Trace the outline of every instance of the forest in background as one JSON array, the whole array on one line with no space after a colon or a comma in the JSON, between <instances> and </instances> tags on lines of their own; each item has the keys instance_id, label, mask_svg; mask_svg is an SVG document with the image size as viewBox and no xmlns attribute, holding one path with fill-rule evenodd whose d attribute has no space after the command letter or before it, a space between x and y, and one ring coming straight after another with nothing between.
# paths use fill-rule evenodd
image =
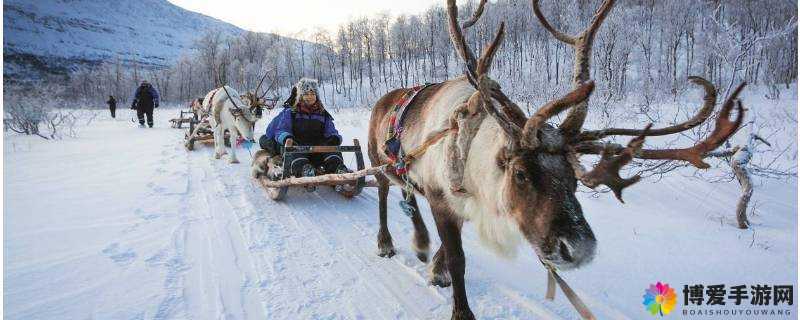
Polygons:
<instances>
[{"instance_id":1,"label":"forest in background","mask_svg":"<svg viewBox=\"0 0 800 320\"><path fill-rule=\"evenodd\" d=\"M70 110L104 107L109 94L116 96L121 109L129 105L132 93L142 79L150 81L160 91L163 105L185 105L224 83L243 92L254 89L265 72L276 75L277 90L266 94L282 100L300 76L320 79L323 104L330 109L368 108L385 93L393 89L428 82L439 82L462 75L463 65L450 40L446 12L440 3L416 15L381 15L356 19L340 25L335 33L319 30L291 35L296 41L276 35L248 32L236 37L224 37L219 33L206 33L195 42L194 48L169 68L153 69L112 61L73 73L68 79L49 79L41 83L8 87L4 90L5 114L15 132L38 135L46 139L73 136L82 116ZM739 82L748 82L747 90L754 100L769 99L768 106L779 101L796 101L797 62L797 3L792 1L691 1L619 0L595 36L589 75L598 84L589 107L595 116L590 125L672 123L692 115L699 100L688 99L689 76L703 76L719 89L720 102ZM556 39L536 20L530 2L499 0L486 6L482 19L465 33L470 46L481 52L501 22L506 24L506 38L492 63L492 77L498 80L504 91L527 112L569 90L572 81L574 49ZM730 162L740 158L748 160L736 166L747 167L753 175L780 179L796 176L795 114L782 107L748 112L745 137L711 156ZM601 0L550 1L544 1L542 11L556 28L572 35L588 26ZM640 174L658 176L684 166L677 162L631 164ZM698 142L714 128L706 123L684 134L685 138ZM479 4L476 0L461 6L460 21L466 21ZM703 177L710 181L731 181L735 176L726 173L723 177ZM679 142L650 139L662 147L673 147ZM756 121L757 114L781 121ZM736 151L748 156L731 158ZM761 142L770 149L756 150Z\"/></svg>"},{"instance_id":2,"label":"forest in background","mask_svg":"<svg viewBox=\"0 0 800 320\"><path fill-rule=\"evenodd\" d=\"M62 106L75 104L102 107L109 94L124 103L129 102L131 94L141 80L147 79L158 88L165 102L183 104L219 86L221 81L243 91L253 89L266 70L276 70L279 90L269 95L285 95L289 87L303 76L320 79L323 85L323 97L328 105L337 108L368 107L380 96L391 89L429 82L440 82L462 74L462 65L451 45L444 4L435 4L417 15L390 16L386 14L352 20L339 26L335 34L322 29L289 35L302 41L289 41L273 34L248 32L236 37L224 38L218 33L204 34L195 44L194 50L185 54L169 69L153 69L112 61L75 72L66 79L51 79L35 86L50 96L63 98ZM591 76L599 86L593 98L608 103L633 97L637 103L647 104L683 93L690 86L686 78L694 74L710 79L724 95L739 81L766 86L775 98L797 80L797 2L782 0L752 1L636 0L619 0L596 37L592 55ZM545 101L568 90L573 68L573 50L550 35L534 17L530 1L499 0L488 5L482 19L466 34L471 47L481 50L489 41L501 20L506 22L506 39L494 62L493 74L509 94L523 105ZM555 27L572 35L587 26L601 0L574 0L570 1L543 1L542 9ZM478 4L473 0L461 6L461 19L467 19ZM8 101L18 90L10 88L4 98Z\"/></svg>"}]
</instances>

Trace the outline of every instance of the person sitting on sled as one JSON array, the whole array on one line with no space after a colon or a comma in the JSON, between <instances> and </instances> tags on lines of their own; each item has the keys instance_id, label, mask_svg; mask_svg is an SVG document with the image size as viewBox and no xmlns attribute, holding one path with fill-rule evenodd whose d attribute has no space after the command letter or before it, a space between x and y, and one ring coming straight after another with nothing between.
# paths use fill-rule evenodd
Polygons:
<instances>
[{"instance_id":1,"label":"person sitting on sled","mask_svg":"<svg viewBox=\"0 0 800 320\"><path fill-rule=\"evenodd\" d=\"M284 109L271 121L266 130L266 134L259 138L260 147L267 151L274 159L281 154L282 149L287 140L292 140L294 146L339 146L343 140L335 127L332 116L325 110L318 96L318 82L314 79L303 78L294 86L290 97L284 103ZM316 172L325 173L342 173L350 171L344 166L341 152L327 153L293 154L292 158L287 157L286 161L290 161L291 174L298 177L307 176L314 176Z\"/></svg>"}]
</instances>

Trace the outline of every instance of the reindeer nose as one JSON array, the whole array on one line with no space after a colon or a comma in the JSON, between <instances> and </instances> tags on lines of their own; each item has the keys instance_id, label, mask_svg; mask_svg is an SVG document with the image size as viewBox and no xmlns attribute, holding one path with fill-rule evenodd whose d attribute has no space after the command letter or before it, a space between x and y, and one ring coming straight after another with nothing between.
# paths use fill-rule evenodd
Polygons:
<instances>
[{"instance_id":1,"label":"reindeer nose","mask_svg":"<svg viewBox=\"0 0 800 320\"><path fill-rule=\"evenodd\" d=\"M577 268L590 262L594 256L596 248L596 241L592 233L588 235L577 235L570 237L557 237L557 246L553 251L549 260L555 264L561 269L570 269Z\"/></svg>"}]
</instances>

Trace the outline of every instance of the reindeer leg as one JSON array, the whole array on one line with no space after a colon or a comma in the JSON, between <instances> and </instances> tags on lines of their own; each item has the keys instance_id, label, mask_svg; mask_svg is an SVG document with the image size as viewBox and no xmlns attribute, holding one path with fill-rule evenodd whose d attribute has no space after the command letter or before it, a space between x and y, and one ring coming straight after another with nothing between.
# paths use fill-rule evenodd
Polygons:
<instances>
[{"instance_id":1,"label":"reindeer leg","mask_svg":"<svg viewBox=\"0 0 800 320\"><path fill-rule=\"evenodd\" d=\"M236 155L236 142L239 138L239 134L238 130L234 129L230 131L230 135L229 139L230 143L230 158L229 162L232 164L240 163ZM224 138L224 133L223 136Z\"/></svg>"},{"instance_id":2,"label":"reindeer leg","mask_svg":"<svg viewBox=\"0 0 800 320\"><path fill-rule=\"evenodd\" d=\"M388 179L384 176L379 174L376 177L379 184L379 212L380 228L378 234L378 248L379 250L378 255L382 257L391 258L396 252L392 243L392 239L387 226L387 207L389 187L390 184Z\"/></svg>"},{"instance_id":3,"label":"reindeer leg","mask_svg":"<svg viewBox=\"0 0 800 320\"><path fill-rule=\"evenodd\" d=\"M429 284L432 285L444 288L445 287L449 287L452 283L450 275L447 267L445 255L445 250L443 245L440 246L433 258L432 262L429 267Z\"/></svg>"},{"instance_id":4,"label":"reindeer leg","mask_svg":"<svg viewBox=\"0 0 800 320\"><path fill-rule=\"evenodd\" d=\"M464 280L465 266L465 259L461 239L461 226L463 222L447 205L443 199L435 199L438 197L432 197L431 202L431 208L444 249L448 269L452 278L453 294L453 311L451 319L475 319L474 315L469 307L466 293ZM432 194L427 191L426 194Z\"/></svg>"},{"instance_id":5,"label":"reindeer leg","mask_svg":"<svg viewBox=\"0 0 800 320\"><path fill-rule=\"evenodd\" d=\"M217 125L213 130L214 141L215 149L215 153L214 155L215 159L220 159L225 152L224 149L224 140L223 142L224 134L223 135L224 129L219 125Z\"/></svg>"},{"instance_id":6,"label":"reindeer leg","mask_svg":"<svg viewBox=\"0 0 800 320\"><path fill-rule=\"evenodd\" d=\"M412 242L412 248L416 253L418 259L422 262L427 262L430 249L430 243L428 231L424 221L421 217L420 211L414 194L408 195L406 190L402 191L404 197L410 198L410 204L413 209L413 213L411 218L414 228L414 234Z\"/></svg>"}]
</instances>

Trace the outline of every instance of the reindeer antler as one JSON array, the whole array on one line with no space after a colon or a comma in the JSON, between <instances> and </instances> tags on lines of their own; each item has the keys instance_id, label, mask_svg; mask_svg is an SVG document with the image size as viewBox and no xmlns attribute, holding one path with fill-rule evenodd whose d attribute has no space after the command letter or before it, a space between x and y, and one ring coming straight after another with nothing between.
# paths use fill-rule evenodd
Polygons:
<instances>
[{"instance_id":1,"label":"reindeer antler","mask_svg":"<svg viewBox=\"0 0 800 320\"><path fill-rule=\"evenodd\" d=\"M273 68L272 70L274 74L270 77L271 79L269 87L267 88L259 98L260 99L264 98L269 91L272 90L277 82L277 68ZM266 77L269 72L268 70L263 77ZM258 94L258 87L255 93L256 94ZM265 78L262 78L262 83L264 79ZM259 87L260 89L260 85L259 83Z\"/></svg>"},{"instance_id":2,"label":"reindeer antler","mask_svg":"<svg viewBox=\"0 0 800 320\"><path fill-rule=\"evenodd\" d=\"M621 178L619 172L623 166L629 163L642 148L646 135L653 124L648 124L641 132L643 133L633 139L628 143L627 147L621 150L615 150L611 144L605 144L601 154L601 159L590 172L584 172L583 168L576 157L570 158L577 177L583 184L590 188L594 188L602 184L608 186L612 191L620 202L625 202L622 198L622 190L627 187L637 182L641 179L641 175L636 175L630 178ZM576 154L573 152L569 152L571 156Z\"/></svg>"},{"instance_id":3,"label":"reindeer antler","mask_svg":"<svg viewBox=\"0 0 800 320\"><path fill-rule=\"evenodd\" d=\"M539 0L532 0L533 8L534 13L544 28L550 32L555 38L573 47L575 53L573 75L573 89L577 89L582 83L589 81L589 70L592 46L595 35L597 31L607 16L614 4L616 0L605 0L597 11L588 27L576 36L570 36L554 28L547 20L542 13L539 4ZM558 128L569 138L577 137L584 123L588 110L588 105L585 103L578 103L570 112Z\"/></svg>"},{"instance_id":4,"label":"reindeer antler","mask_svg":"<svg viewBox=\"0 0 800 320\"><path fill-rule=\"evenodd\" d=\"M704 169L710 166L702 160L709 152L717 148L734 134L740 127L744 117L745 110L741 103L738 99L738 95L746 84L742 82L726 100L721 109L716 119L714 129L710 135L696 144L690 147L679 149L642 149L639 153L635 155L636 158L658 160L675 160L686 161L698 168ZM598 154L602 153L602 149L598 143L594 142L581 142L576 145L576 152L584 154ZM736 117L733 121L729 118L735 105L737 109L737 113ZM611 146L616 153L622 149L618 146ZM642 135L647 136L653 136L653 134L643 132ZM690 128L686 128L677 132L688 130Z\"/></svg>"},{"instance_id":5,"label":"reindeer antler","mask_svg":"<svg viewBox=\"0 0 800 320\"><path fill-rule=\"evenodd\" d=\"M716 103L717 97L716 88L707 80L697 76L691 76L687 79L694 83L702 86L705 90L704 105L693 117L684 122L667 127L649 130L647 136L659 136L672 134L684 131L695 127L706 121L712 114ZM586 131L580 132L578 140L582 141L598 140L610 135L621 135L634 136L642 134L644 130L614 128L608 128L600 130Z\"/></svg>"},{"instance_id":6,"label":"reindeer antler","mask_svg":"<svg viewBox=\"0 0 800 320\"><path fill-rule=\"evenodd\" d=\"M267 76L270 70L268 70L260 80L259 85L258 83L257 87L254 92L254 95L257 95L260 88L263 83L263 82Z\"/></svg>"},{"instance_id":7,"label":"reindeer antler","mask_svg":"<svg viewBox=\"0 0 800 320\"><path fill-rule=\"evenodd\" d=\"M465 73L469 81L480 93L486 112L493 117L505 132L512 145L516 145L522 126L511 119L518 118L518 113L508 110L517 109L521 113L518 106L512 103L502 92L499 85L487 75L493 58L504 36L505 24L501 23L491 43L477 60L472 50L467 46L462 27L458 23L458 9L455 0L447 0L447 7L451 39L455 48L465 63ZM465 27L471 26L480 18L486 1L482 1L470 20L465 23ZM504 105L502 110L497 109L491 101L494 97L499 97L498 102Z\"/></svg>"},{"instance_id":8,"label":"reindeer antler","mask_svg":"<svg viewBox=\"0 0 800 320\"><path fill-rule=\"evenodd\" d=\"M594 88L594 81L589 81L561 98L550 102L539 108L533 116L526 121L522 134L522 144L529 148L534 149L540 144L537 135L538 131L545 122L548 119L571 107L588 99Z\"/></svg>"},{"instance_id":9,"label":"reindeer antler","mask_svg":"<svg viewBox=\"0 0 800 320\"><path fill-rule=\"evenodd\" d=\"M482 14L487 0L480 0L478 7L469 20L462 23L462 28L466 29L470 27L476 23Z\"/></svg>"},{"instance_id":10,"label":"reindeer antler","mask_svg":"<svg viewBox=\"0 0 800 320\"><path fill-rule=\"evenodd\" d=\"M585 100L577 101L559 127L570 145L568 149L568 157L573 164L577 177L586 185L593 188L601 184L609 186L621 202L621 190L639 181L638 175L625 180L619 176L619 170L634 158L686 161L699 168L710 167L702 159L711 151L718 147L739 129L742 122L744 109L737 97L744 85L738 86L724 104L717 118L714 130L708 137L691 147L680 149L641 149L646 136L660 136L678 133L691 129L707 121L713 112L717 96L716 90L711 83L701 77L689 77L690 81L703 87L705 91L704 104L693 117L681 123L653 130L649 124L644 130L633 129L611 128L581 132L588 110L588 106ZM568 35L554 28L543 15L538 0L532 0L534 14L544 28L558 40L572 46L575 51L573 78L573 88L578 89L589 80L589 71L592 45L595 36L614 4L616 0L605 0L597 10L587 28L575 36ZM541 118L547 116L546 108L551 113L558 113L568 106L561 104L551 104L539 110L546 114L533 116L526 127L526 136L535 135L535 131L542 122ZM578 154L601 154L601 159L591 172L586 173L578 161ZM618 144L605 144L596 141L610 135L621 135L636 136L626 147ZM735 104L738 110L736 119L730 120L730 114Z\"/></svg>"},{"instance_id":11,"label":"reindeer antler","mask_svg":"<svg viewBox=\"0 0 800 320\"><path fill-rule=\"evenodd\" d=\"M601 136L614 135L627 135L631 133L639 134L626 147L616 144L588 141L580 142L573 146L569 153L570 157L574 157L573 166L577 176L585 186L593 188L600 184L604 184L610 187L620 201L622 189L638 181L638 176L628 179L619 178L619 170L626 164L634 158L657 160L677 160L687 162L698 168L704 169L710 166L702 160L712 151L720 146L738 130L743 122L745 110L738 96L745 85L743 82L732 93L723 104L715 122L715 127L709 136L690 147L678 149L641 149L645 137L676 133L688 130L706 121L710 117L704 113L710 113L713 108L713 104L709 107L709 90L706 85L706 103L701 111L691 119L681 124L655 130L651 130L649 125L643 130L616 129L608 131ZM575 162L579 154L601 154L601 160L590 173L584 173L579 163ZM737 109L737 114L734 120L729 119L735 105ZM601 135L593 133L582 137L596 137Z\"/></svg>"}]
</instances>

